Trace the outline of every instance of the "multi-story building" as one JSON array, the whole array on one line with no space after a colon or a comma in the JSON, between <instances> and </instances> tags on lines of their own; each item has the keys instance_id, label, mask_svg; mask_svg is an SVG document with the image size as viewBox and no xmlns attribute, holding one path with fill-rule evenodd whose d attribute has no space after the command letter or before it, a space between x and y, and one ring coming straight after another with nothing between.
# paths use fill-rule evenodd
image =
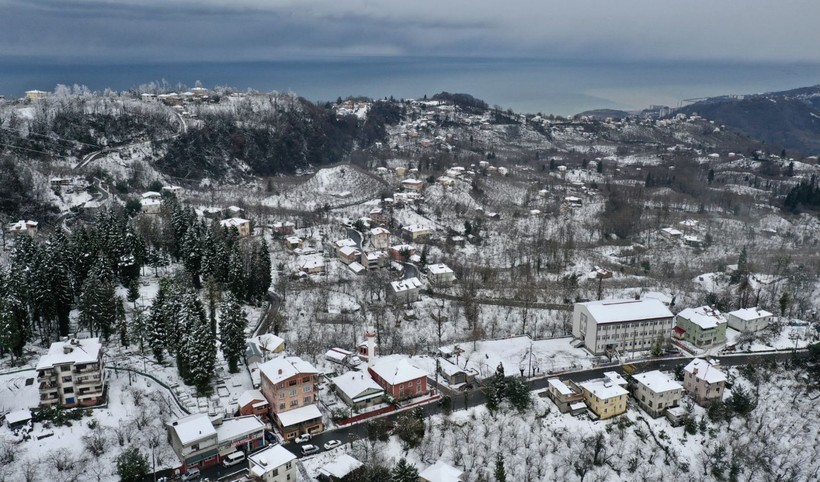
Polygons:
<instances>
[{"instance_id":1,"label":"multi-story building","mask_svg":"<svg viewBox=\"0 0 820 482\"><path fill-rule=\"evenodd\" d=\"M317 433L323 431L323 426L321 414L316 406L316 397L315 388L318 382L317 376L318 370L310 363L298 357L282 357L271 360L259 365L261 377L261 391L271 406L272 418L279 428L285 438L292 438L304 433Z\"/></svg>"},{"instance_id":2,"label":"multi-story building","mask_svg":"<svg viewBox=\"0 0 820 482\"><path fill-rule=\"evenodd\" d=\"M726 376L721 370L706 360L698 358L694 358L684 369L684 388L696 402L701 405L707 405L713 402L722 400L726 381Z\"/></svg>"},{"instance_id":3,"label":"multi-story building","mask_svg":"<svg viewBox=\"0 0 820 482\"><path fill-rule=\"evenodd\" d=\"M729 327L741 332L755 332L766 328L773 318L773 314L767 311L757 308L746 308L727 313L727 322Z\"/></svg>"},{"instance_id":4,"label":"multi-story building","mask_svg":"<svg viewBox=\"0 0 820 482\"><path fill-rule=\"evenodd\" d=\"M66 408L81 406L93 406L102 402L105 390L105 374L102 356L103 351L98 338L82 339L70 339L52 344L47 355L42 356L38 362L37 367L41 406L58 406Z\"/></svg>"},{"instance_id":5,"label":"multi-story building","mask_svg":"<svg viewBox=\"0 0 820 482\"><path fill-rule=\"evenodd\" d=\"M628 391L621 386L608 380L595 380L577 384L581 390L585 401L590 410L601 419L607 419L621 414L625 412L627 408Z\"/></svg>"},{"instance_id":6,"label":"multi-story building","mask_svg":"<svg viewBox=\"0 0 820 482\"><path fill-rule=\"evenodd\" d=\"M682 386L658 370L647 372L634 375L635 383L634 396L640 406L651 416L655 418L663 416L666 409L677 405L682 395L683 390Z\"/></svg>"},{"instance_id":7,"label":"multi-story building","mask_svg":"<svg viewBox=\"0 0 820 482\"><path fill-rule=\"evenodd\" d=\"M676 336L699 347L707 347L726 342L726 335L727 321L719 311L708 306L702 306L695 308L688 308L678 313L675 319Z\"/></svg>"},{"instance_id":8,"label":"multi-story building","mask_svg":"<svg viewBox=\"0 0 820 482\"><path fill-rule=\"evenodd\" d=\"M216 430L206 413L197 413L179 419L168 424L168 441L182 464L181 469L183 473L194 467L202 468L218 464L219 443Z\"/></svg>"},{"instance_id":9,"label":"multi-story building","mask_svg":"<svg viewBox=\"0 0 820 482\"><path fill-rule=\"evenodd\" d=\"M573 312L573 336L582 341L589 351L595 354L602 354L613 351L649 351L659 337L667 338L670 336L674 316L664 304L655 299L634 300L630 299L619 299L576 303Z\"/></svg>"}]
</instances>

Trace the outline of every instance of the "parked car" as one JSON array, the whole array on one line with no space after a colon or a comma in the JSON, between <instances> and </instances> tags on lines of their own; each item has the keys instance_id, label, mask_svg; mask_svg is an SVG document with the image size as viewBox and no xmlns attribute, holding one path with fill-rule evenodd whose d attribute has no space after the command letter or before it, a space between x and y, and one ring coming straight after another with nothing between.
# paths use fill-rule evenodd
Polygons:
<instances>
[{"instance_id":1,"label":"parked car","mask_svg":"<svg viewBox=\"0 0 820 482\"><path fill-rule=\"evenodd\" d=\"M329 450L333 448L337 447L341 445L341 442L338 440L331 440L326 443L323 446L325 450Z\"/></svg>"},{"instance_id":2,"label":"parked car","mask_svg":"<svg viewBox=\"0 0 820 482\"><path fill-rule=\"evenodd\" d=\"M188 482L200 480L201 476L199 468L190 468L183 474L181 478L182 482Z\"/></svg>"},{"instance_id":3,"label":"parked car","mask_svg":"<svg viewBox=\"0 0 820 482\"><path fill-rule=\"evenodd\" d=\"M242 463L246 458L244 453L240 451L236 451L226 456L223 461L223 467L229 467Z\"/></svg>"},{"instance_id":4,"label":"parked car","mask_svg":"<svg viewBox=\"0 0 820 482\"><path fill-rule=\"evenodd\" d=\"M295 443L299 444L307 442L311 440L311 436L309 433L305 433L295 438L294 441Z\"/></svg>"},{"instance_id":5,"label":"parked car","mask_svg":"<svg viewBox=\"0 0 820 482\"><path fill-rule=\"evenodd\" d=\"M319 452L320 448L317 446L309 444L308 444L301 446L301 451L302 455L311 455Z\"/></svg>"}]
</instances>

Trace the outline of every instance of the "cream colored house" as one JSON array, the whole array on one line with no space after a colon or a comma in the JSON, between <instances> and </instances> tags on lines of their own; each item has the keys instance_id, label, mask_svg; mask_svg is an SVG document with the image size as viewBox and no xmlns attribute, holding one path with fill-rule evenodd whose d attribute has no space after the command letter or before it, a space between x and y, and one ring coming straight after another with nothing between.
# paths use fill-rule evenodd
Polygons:
<instances>
[{"instance_id":1,"label":"cream colored house","mask_svg":"<svg viewBox=\"0 0 820 482\"><path fill-rule=\"evenodd\" d=\"M694 358L684 369L684 388L695 401L697 403L701 405L708 405L715 401L722 401L726 380L726 376L721 370L706 360L698 358Z\"/></svg>"},{"instance_id":2,"label":"cream colored house","mask_svg":"<svg viewBox=\"0 0 820 482\"><path fill-rule=\"evenodd\" d=\"M40 406L57 406L65 408L96 405L102 402L106 380L102 347L98 338L82 339L73 339L52 343L48 353L40 358L36 367L40 396Z\"/></svg>"},{"instance_id":3,"label":"cream colored house","mask_svg":"<svg viewBox=\"0 0 820 482\"><path fill-rule=\"evenodd\" d=\"M648 414L654 418L663 416L666 409L677 405L683 393L683 389L680 384L658 370L633 375L636 383L633 395L638 403Z\"/></svg>"},{"instance_id":4,"label":"cream colored house","mask_svg":"<svg viewBox=\"0 0 820 482\"><path fill-rule=\"evenodd\" d=\"M596 380L577 384L581 388L584 400L591 411L601 419L607 419L621 414L625 412L627 408L628 391L619 385L607 380Z\"/></svg>"},{"instance_id":5,"label":"cream colored house","mask_svg":"<svg viewBox=\"0 0 820 482\"><path fill-rule=\"evenodd\" d=\"M249 236L251 233L250 221L246 219L238 218L234 217L220 221L220 225L224 228L229 229L235 227L238 231L240 236L243 237Z\"/></svg>"}]
</instances>

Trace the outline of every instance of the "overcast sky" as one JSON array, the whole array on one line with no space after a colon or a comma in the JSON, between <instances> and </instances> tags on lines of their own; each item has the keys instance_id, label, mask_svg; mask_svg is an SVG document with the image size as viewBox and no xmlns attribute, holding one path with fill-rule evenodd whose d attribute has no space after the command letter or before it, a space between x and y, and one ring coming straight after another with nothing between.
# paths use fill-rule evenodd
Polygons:
<instances>
[{"instance_id":1,"label":"overcast sky","mask_svg":"<svg viewBox=\"0 0 820 482\"><path fill-rule=\"evenodd\" d=\"M655 60L820 61L820 1L816 0L369 0L0 0L0 56L93 63L117 62L266 60L352 56L425 56L514 57L592 60Z\"/></svg>"}]
</instances>

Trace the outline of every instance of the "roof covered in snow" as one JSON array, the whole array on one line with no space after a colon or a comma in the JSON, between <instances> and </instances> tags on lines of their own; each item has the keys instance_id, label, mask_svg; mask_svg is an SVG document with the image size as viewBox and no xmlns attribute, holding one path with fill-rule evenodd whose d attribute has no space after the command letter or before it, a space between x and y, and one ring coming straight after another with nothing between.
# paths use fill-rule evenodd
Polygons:
<instances>
[{"instance_id":1,"label":"roof covered in snow","mask_svg":"<svg viewBox=\"0 0 820 482\"><path fill-rule=\"evenodd\" d=\"M241 218L231 218L220 221L220 225L227 228L236 227L249 223L251 221Z\"/></svg>"},{"instance_id":2,"label":"roof covered in snow","mask_svg":"<svg viewBox=\"0 0 820 482\"><path fill-rule=\"evenodd\" d=\"M579 304L585 306L598 324L641 320L671 318L674 316L663 303L655 299L645 299L641 300L627 299L619 299L615 300L606 300L585 302Z\"/></svg>"},{"instance_id":3,"label":"roof covered in snow","mask_svg":"<svg viewBox=\"0 0 820 482\"><path fill-rule=\"evenodd\" d=\"M298 357L282 357L271 360L259 365L259 369L268 379L271 383L276 384L294 376L302 374L315 374L319 372L312 364Z\"/></svg>"},{"instance_id":4,"label":"roof covered in snow","mask_svg":"<svg viewBox=\"0 0 820 482\"><path fill-rule=\"evenodd\" d=\"M698 379L703 380L711 384L726 381L726 376L719 368L713 365L706 360L699 358L694 358L684 369L684 371L694 375Z\"/></svg>"},{"instance_id":5,"label":"roof covered in snow","mask_svg":"<svg viewBox=\"0 0 820 482\"><path fill-rule=\"evenodd\" d=\"M598 398L604 400L628 394L627 390L617 384L601 380L596 380L580 383L579 386L596 396Z\"/></svg>"},{"instance_id":6,"label":"roof covered in snow","mask_svg":"<svg viewBox=\"0 0 820 482\"><path fill-rule=\"evenodd\" d=\"M219 443L238 439L254 433L260 432L264 430L265 426L256 415L246 416L228 419L224 420L223 423L216 428L217 436Z\"/></svg>"},{"instance_id":7,"label":"roof covered in snow","mask_svg":"<svg viewBox=\"0 0 820 482\"><path fill-rule=\"evenodd\" d=\"M338 479L342 479L355 470L363 466L363 463L348 454L341 454L334 460L324 465L318 469L319 474L329 476Z\"/></svg>"},{"instance_id":8,"label":"roof covered in snow","mask_svg":"<svg viewBox=\"0 0 820 482\"><path fill-rule=\"evenodd\" d=\"M419 477L429 482L460 482L464 472L440 460L439 459L436 463L419 473Z\"/></svg>"},{"instance_id":9,"label":"roof covered in snow","mask_svg":"<svg viewBox=\"0 0 820 482\"><path fill-rule=\"evenodd\" d=\"M383 235L389 235L390 231L384 228L380 227L375 227L377 228L373 228L370 230L370 234L374 236Z\"/></svg>"},{"instance_id":10,"label":"roof covered in snow","mask_svg":"<svg viewBox=\"0 0 820 482\"><path fill-rule=\"evenodd\" d=\"M647 372L634 375L635 380L639 383L644 385L651 391L657 393L661 393L669 391L682 389L681 385L676 382L668 376L657 370Z\"/></svg>"},{"instance_id":11,"label":"roof covered in snow","mask_svg":"<svg viewBox=\"0 0 820 482\"><path fill-rule=\"evenodd\" d=\"M699 326L703 329L712 329L718 327L719 324L724 324L728 322L723 315L719 311L708 306L702 306L695 308L688 308L678 313L678 316L687 320Z\"/></svg>"},{"instance_id":12,"label":"roof covered in snow","mask_svg":"<svg viewBox=\"0 0 820 482\"><path fill-rule=\"evenodd\" d=\"M287 412L277 413L276 416L280 422L282 427L289 427L310 420L316 419L322 417L321 413L315 404L311 404L299 408L286 411Z\"/></svg>"},{"instance_id":13,"label":"roof covered in snow","mask_svg":"<svg viewBox=\"0 0 820 482\"><path fill-rule=\"evenodd\" d=\"M337 390L345 394L351 400L355 402L362 400L368 399L382 395L385 391L371 377L369 373L363 372L351 371L330 380Z\"/></svg>"},{"instance_id":14,"label":"roof covered in snow","mask_svg":"<svg viewBox=\"0 0 820 482\"><path fill-rule=\"evenodd\" d=\"M728 314L740 319L746 321L756 320L756 319L773 316L773 314L767 311L755 307L753 308L746 308L733 311Z\"/></svg>"},{"instance_id":15,"label":"roof covered in snow","mask_svg":"<svg viewBox=\"0 0 820 482\"><path fill-rule=\"evenodd\" d=\"M203 413L197 413L179 419L171 424L171 428L175 433L183 446L189 445L194 442L214 436L217 432L207 414Z\"/></svg>"},{"instance_id":16,"label":"roof covered in snow","mask_svg":"<svg viewBox=\"0 0 820 482\"><path fill-rule=\"evenodd\" d=\"M426 373L413 365L407 359L379 359L369 368L388 384L395 385L426 377Z\"/></svg>"},{"instance_id":17,"label":"roof covered in snow","mask_svg":"<svg viewBox=\"0 0 820 482\"><path fill-rule=\"evenodd\" d=\"M446 274L453 273L453 270L443 263L435 264L428 265L428 269L431 274Z\"/></svg>"},{"instance_id":18,"label":"roof covered in snow","mask_svg":"<svg viewBox=\"0 0 820 482\"><path fill-rule=\"evenodd\" d=\"M573 393L571 389L567 385L557 378L552 378L548 380L549 385L555 389L559 393L563 395L572 395Z\"/></svg>"},{"instance_id":19,"label":"roof covered in snow","mask_svg":"<svg viewBox=\"0 0 820 482\"><path fill-rule=\"evenodd\" d=\"M40 358L35 369L40 370L52 368L56 365L68 364L69 363L73 364L92 363L97 361L100 355L101 345L98 338L91 338L87 339L73 339L52 343L48 353Z\"/></svg>"},{"instance_id":20,"label":"roof covered in snow","mask_svg":"<svg viewBox=\"0 0 820 482\"><path fill-rule=\"evenodd\" d=\"M249 459L252 463L251 473L261 478L265 474L282 466L289 462L294 461L297 457L292 452L277 444L250 456Z\"/></svg>"},{"instance_id":21,"label":"roof covered in snow","mask_svg":"<svg viewBox=\"0 0 820 482\"><path fill-rule=\"evenodd\" d=\"M262 394L259 390L254 389L244 391L239 397L237 401L239 407L243 407L254 402L259 401L266 401L265 397Z\"/></svg>"},{"instance_id":22,"label":"roof covered in snow","mask_svg":"<svg viewBox=\"0 0 820 482\"><path fill-rule=\"evenodd\" d=\"M391 286L394 292L397 293L408 291L420 288L422 285L420 281L417 277L412 277L412 278L391 282Z\"/></svg>"}]
</instances>

